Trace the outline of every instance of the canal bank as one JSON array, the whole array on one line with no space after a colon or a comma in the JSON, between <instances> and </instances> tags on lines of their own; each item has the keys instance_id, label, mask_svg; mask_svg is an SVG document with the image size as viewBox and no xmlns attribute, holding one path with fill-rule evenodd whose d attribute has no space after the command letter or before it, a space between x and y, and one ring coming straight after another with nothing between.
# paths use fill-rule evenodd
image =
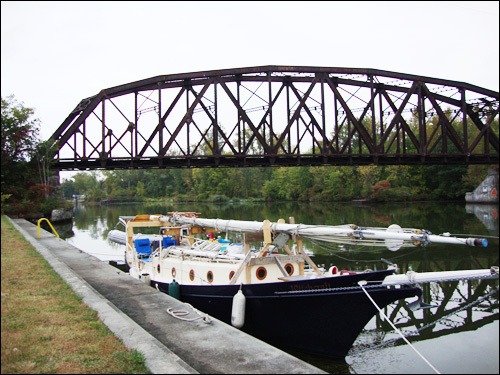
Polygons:
<instances>
[{"instance_id":1,"label":"canal bank","mask_svg":"<svg viewBox=\"0 0 500 375\"><path fill-rule=\"evenodd\" d=\"M180 318L187 319L199 317L190 306L159 292L113 267L89 255L42 229L38 240L36 226L22 219L9 219L12 223L84 301L88 305L98 312L100 318L124 343L127 347L136 349L144 355L148 367L152 373L324 373L323 371L213 318L208 323L203 319L188 321L175 318L167 313L167 308L177 312L185 311L189 314Z\"/></svg>"}]
</instances>

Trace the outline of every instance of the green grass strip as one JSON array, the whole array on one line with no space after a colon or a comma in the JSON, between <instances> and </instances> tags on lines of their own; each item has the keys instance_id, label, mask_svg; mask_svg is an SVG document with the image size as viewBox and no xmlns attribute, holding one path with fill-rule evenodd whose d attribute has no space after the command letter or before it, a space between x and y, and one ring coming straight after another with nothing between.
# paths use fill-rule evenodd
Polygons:
<instances>
[{"instance_id":1,"label":"green grass strip","mask_svg":"<svg viewBox=\"0 0 500 375\"><path fill-rule=\"evenodd\" d=\"M58 373L62 374L77 373L108 373L145 374L149 372L145 365L143 356L135 350L129 350L99 319L96 312L83 303L81 298L68 286L46 261L12 225L6 217L2 216L1 225L1 373Z\"/></svg>"}]
</instances>

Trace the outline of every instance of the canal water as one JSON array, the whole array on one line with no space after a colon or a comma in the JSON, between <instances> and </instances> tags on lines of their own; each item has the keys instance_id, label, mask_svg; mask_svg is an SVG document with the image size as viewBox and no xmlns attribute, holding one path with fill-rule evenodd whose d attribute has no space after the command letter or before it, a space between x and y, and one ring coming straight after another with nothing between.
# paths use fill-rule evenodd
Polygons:
<instances>
[{"instance_id":1,"label":"canal water","mask_svg":"<svg viewBox=\"0 0 500 375\"><path fill-rule=\"evenodd\" d=\"M196 211L209 218L276 221L283 217L288 223L290 217L294 217L296 223L333 225L356 224L360 226L381 227L397 224L403 227L426 229L435 234L447 232L458 235L471 234L480 237L488 236L489 246L485 248L433 244L427 247L405 248L395 251L379 247L365 247L319 243L304 240L304 247L314 253L313 261L327 269L333 265L346 270L386 269L388 262L397 264L402 274L411 270L419 272L490 268L499 264L498 219L498 206L470 205L460 202L455 203L427 202L396 204L311 203L235 203L220 204L186 203L132 203L101 206L83 205L75 208L73 222L56 228L60 235L73 245L107 262L123 263L123 247L107 240L107 233L114 228L119 216L132 216L138 214L165 214L171 211ZM423 284L424 301L434 306L428 309L413 311L407 306L410 301L398 301L383 311L429 363L442 373L469 373L499 374L499 330L498 281L482 281L472 280ZM345 360L332 360L289 351L294 355L330 373L434 373L433 369L378 315L369 322L358 338ZM304 319L315 319L311 316Z\"/></svg>"}]
</instances>

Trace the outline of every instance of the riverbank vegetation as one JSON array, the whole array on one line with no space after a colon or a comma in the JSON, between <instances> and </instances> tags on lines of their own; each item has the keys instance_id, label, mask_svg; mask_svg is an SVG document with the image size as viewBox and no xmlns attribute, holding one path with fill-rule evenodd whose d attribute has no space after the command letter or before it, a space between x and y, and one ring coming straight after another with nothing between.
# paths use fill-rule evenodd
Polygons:
<instances>
[{"instance_id":1,"label":"riverbank vegetation","mask_svg":"<svg viewBox=\"0 0 500 375\"><path fill-rule=\"evenodd\" d=\"M85 305L82 301L51 267L45 260L15 229L3 214L1 220L1 329L2 333L1 348L1 373L19 374L34 373L124 373L149 373L145 365L143 356L135 350L129 350L123 344L99 319L96 312Z\"/></svg>"},{"instance_id":2,"label":"riverbank vegetation","mask_svg":"<svg viewBox=\"0 0 500 375\"><path fill-rule=\"evenodd\" d=\"M348 201L358 199L367 199L378 201L463 200L466 192L473 191L483 180L492 166L481 165L417 166L371 166L318 166L253 168L224 168L141 170L120 170L88 173L82 172L65 181L61 185L64 196L69 199L75 194L84 195L87 201L96 202L145 201L149 200L222 202L232 200L263 201Z\"/></svg>"},{"instance_id":3,"label":"riverbank vegetation","mask_svg":"<svg viewBox=\"0 0 500 375\"><path fill-rule=\"evenodd\" d=\"M48 142L42 142L38 140L40 121L34 117L35 113L34 109L27 107L17 101L14 96L1 97L1 204L2 212L12 216L31 217L49 217L53 209L66 207L61 197L60 192L54 187L58 184L51 180L58 181L57 172L49 172L50 160L51 160L56 151L50 148Z\"/></svg>"}]
</instances>

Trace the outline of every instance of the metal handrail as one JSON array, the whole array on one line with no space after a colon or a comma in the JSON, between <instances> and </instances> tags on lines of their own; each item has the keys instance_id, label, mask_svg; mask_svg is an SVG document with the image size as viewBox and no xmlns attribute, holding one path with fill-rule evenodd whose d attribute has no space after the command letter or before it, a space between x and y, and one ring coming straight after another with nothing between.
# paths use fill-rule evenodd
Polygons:
<instances>
[{"instance_id":1,"label":"metal handrail","mask_svg":"<svg viewBox=\"0 0 500 375\"><path fill-rule=\"evenodd\" d=\"M47 222L54 233L59 239L60 237L50 222L47 218L42 218L38 220L37 225L37 237L40 238L40 222L44 220L47 221Z\"/></svg>"}]
</instances>

